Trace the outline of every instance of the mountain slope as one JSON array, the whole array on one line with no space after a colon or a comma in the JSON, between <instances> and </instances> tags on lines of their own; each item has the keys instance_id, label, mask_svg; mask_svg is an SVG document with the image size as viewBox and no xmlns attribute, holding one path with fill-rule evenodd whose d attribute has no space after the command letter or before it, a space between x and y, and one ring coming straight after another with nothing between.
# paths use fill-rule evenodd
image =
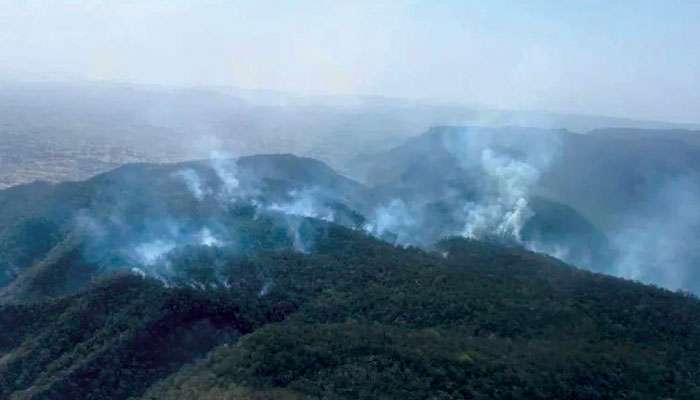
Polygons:
<instances>
[{"instance_id":1,"label":"mountain slope","mask_svg":"<svg viewBox=\"0 0 700 400\"><path fill-rule=\"evenodd\" d=\"M378 398L450 398L693 399L699 394L700 302L694 297L577 269L548 256L530 252L503 236L487 237L488 241L449 239L421 248L392 245L369 234L368 224L389 223L368 213L366 218L355 211L376 206L386 194L346 179L317 161L281 155L163 165L139 164L125 166L87 181L54 185L37 184L0 191L0 200L11 207L0 210L1 258L8 278L0 293L0 399L39 399ZM605 238L572 208L532 196L526 206L535 212L518 231L524 244L564 238L603 245ZM438 189L435 202L417 203L452 224L449 207L483 195L464 192L443 199ZM595 256L584 247L571 247L579 257ZM485 181L461 182L483 190ZM443 230L437 218L427 221Z\"/></svg>"},{"instance_id":2,"label":"mountain slope","mask_svg":"<svg viewBox=\"0 0 700 400\"><path fill-rule=\"evenodd\" d=\"M425 133L389 151L358 159L356 172L371 186L394 185L412 183L414 187L427 181L418 173L435 172L429 185L446 184L464 176L454 175L463 160L456 145L469 146L475 142L485 140L484 147L509 148L517 152L525 152L546 150L553 153L551 163L545 168L535 190L540 194L572 207L599 226L607 228L632 205L649 197L666 179L698 174L700 170L700 135L697 131L681 130L601 129L585 134L577 134L568 131L509 127L505 128L455 127L435 127ZM531 146L529 141L546 144Z\"/></svg>"},{"instance_id":3,"label":"mountain slope","mask_svg":"<svg viewBox=\"0 0 700 400\"><path fill-rule=\"evenodd\" d=\"M355 210L367 206L368 197L363 186L338 174L321 162L289 155L269 155L166 165L136 164L124 166L86 181L55 184L36 183L0 191L0 258L0 297L3 301L39 299L72 292L100 274L129 265L151 264L159 254L181 245L215 244L222 241L242 252L258 247L265 248L295 233L297 223L283 214L329 218L352 227L362 223L362 217ZM255 230L264 224L255 221L261 213L278 214L268 219L271 229L281 232L268 234L279 236L268 243L263 242L267 234ZM258 208L249 209L253 203Z\"/></svg>"},{"instance_id":4,"label":"mountain slope","mask_svg":"<svg viewBox=\"0 0 700 400\"><path fill-rule=\"evenodd\" d=\"M516 222L521 238L528 235L527 220L545 215L552 217L565 208L569 217L551 219L574 223L578 228L561 223L548 233L544 232L545 243L522 242L531 249L562 257L569 262L595 270L641 280L671 288L698 291L700 287L697 262L700 257L700 249L693 240L700 231L700 152L698 131L671 130L603 129L580 135L568 131L510 127L505 128L447 127L434 128L394 149L358 160L357 170L381 198L401 197L408 204L417 203L446 201L448 213L473 224L488 223L495 232L506 222ZM537 205L537 199L544 199L550 206L543 209ZM418 209L416 220L433 220L420 217L424 213Z\"/></svg>"},{"instance_id":5,"label":"mountain slope","mask_svg":"<svg viewBox=\"0 0 700 400\"><path fill-rule=\"evenodd\" d=\"M317 240L313 254L276 251L225 261L232 285L226 289L170 289L136 276L112 278L78 295L35 306L1 306L0 322L17 324L17 330L5 331L0 361L2 393L14 399L110 398L181 399L235 398L438 398L640 398L695 398L699 389L700 302L694 298L572 268L554 259L516 249L460 239L443 242L439 247L446 257L413 249L396 248L346 228L330 225L317 231ZM218 343L223 343L205 358L185 366ZM12 321L20 308L23 320ZM174 374L145 390L170 372ZM47 311L27 313L29 307Z\"/></svg>"}]
</instances>

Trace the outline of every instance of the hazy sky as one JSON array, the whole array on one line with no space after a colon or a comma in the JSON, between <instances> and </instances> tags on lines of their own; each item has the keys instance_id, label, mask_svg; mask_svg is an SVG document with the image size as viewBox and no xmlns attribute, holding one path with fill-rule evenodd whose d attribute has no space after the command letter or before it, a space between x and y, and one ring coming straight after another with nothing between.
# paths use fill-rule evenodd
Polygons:
<instances>
[{"instance_id":1,"label":"hazy sky","mask_svg":"<svg viewBox=\"0 0 700 400\"><path fill-rule=\"evenodd\" d=\"M572 1L384 1L124 1L0 1L0 77L27 79L71 79L110 80L183 85L220 85L325 94L369 94L450 101L507 108L578 112L685 122L700 122L700 1Z\"/></svg>"}]
</instances>

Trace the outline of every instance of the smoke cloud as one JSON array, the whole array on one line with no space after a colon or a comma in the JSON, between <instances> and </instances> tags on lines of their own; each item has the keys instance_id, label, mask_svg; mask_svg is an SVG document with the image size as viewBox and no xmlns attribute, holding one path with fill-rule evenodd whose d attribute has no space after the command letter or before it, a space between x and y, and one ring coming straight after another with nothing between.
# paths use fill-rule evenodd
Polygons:
<instances>
[{"instance_id":1,"label":"smoke cloud","mask_svg":"<svg viewBox=\"0 0 700 400\"><path fill-rule=\"evenodd\" d=\"M249 230L252 222L267 221L282 233L280 246L304 253L313 252L313 240L303 231L306 218L341 224L397 245L429 248L440 239L455 236L496 241L548 254L579 266L676 289L699 290L700 274L695 267L700 260L700 252L692 239L700 234L700 181L696 175L668 179L635 207L630 208L620 224L602 234L573 210L540 197L540 181L560 156L561 138L556 131L517 129L465 128L456 130L437 131L440 147L431 151L444 153L427 155L431 162L405 173L394 183L363 189L363 202L353 202L336 187L325 186L313 181L301 181L297 186L240 166L237 158L219 157L205 162L189 163L168 174L165 180L145 189L143 176L131 176L127 169L111 193L109 188L98 195L98 203L107 207L82 212L75 217L76 224L90 239L85 253L106 269L123 268L159 278L169 284L183 276L174 260L183 248L198 248L212 258L208 250L225 249L228 254L250 254L253 236L260 234ZM222 280L219 285L229 285L230 281ZM167 200L158 194L167 193Z\"/></svg>"},{"instance_id":2,"label":"smoke cloud","mask_svg":"<svg viewBox=\"0 0 700 400\"><path fill-rule=\"evenodd\" d=\"M525 162L513 159L502 154L496 154L491 148L487 148L482 151L481 158L481 166L490 184L494 189L482 203L469 202L465 206L466 222L463 234L470 238L477 238L493 234L506 237L511 237L519 242L523 241L520 232L527 221L534 213L528 206L528 199L529 192L536 182L539 176L538 170Z\"/></svg>"},{"instance_id":3,"label":"smoke cloud","mask_svg":"<svg viewBox=\"0 0 700 400\"><path fill-rule=\"evenodd\" d=\"M208 188L203 187L203 184L197 172L191 169L185 169L174 173L174 176L182 178L186 185L189 190L197 200L202 200L204 196L210 194Z\"/></svg>"},{"instance_id":4,"label":"smoke cloud","mask_svg":"<svg viewBox=\"0 0 700 400\"><path fill-rule=\"evenodd\" d=\"M393 199L386 205L380 206L375 209L371 218L363 227L365 231L379 238L393 242L402 245L417 244L415 241L417 237L413 235L414 229L418 227L418 221L415 219L414 214L401 199Z\"/></svg>"},{"instance_id":5,"label":"smoke cloud","mask_svg":"<svg viewBox=\"0 0 700 400\"><path fill-rule=\"evenodd\" d=\"M236 159L221 156L204 162L187 163L184 167L165 175L155 170L151 180L147 171L129 170L115 171L116 178L101 189L94 208L83 210L74 218L74 224L85 239L84 252L86 258L98 265L102 271L125 270L159 279L168 285L181 284L202 288L231 285L229 278L219 275L226 259L256 252L284 248L304 253L313 250L313 237L306 231L305 218L333 222L343 209L334 208L329 200L331 194L321 188L310 186L295 188L279 195L278 183L271 184L251 170L241 172ZM201 283L203 275L207 277L206 284Z\"/></svg>"},{"instance_id":6,"label":"smoke cloud","mask_svg":"<svg viewBox=\"0 0 700 400\"><path fill-rule=\"evenodd\" d=\"M267 206L268 210L296 216L319 219L330 222L335 221L335 212L322 198L320 189L316 188L306 188L299 190L293 190L288 193L289 200L282 203L274 202Z\"/></svg>"},{"instance_id":7,"label":"smoke cloud","mask_svg":"<svg viewBox=\"0 0 700 400\"><path fill-rule=\"evenodd\" d=\"M642 205L629 211L621 227L613 234L613 240L621 255L616 264L614 272L620 276L660 285L668 288L688 290L700 292L700 250L697 239L700 235L700 175L673 178L659 185L657 192L644 201Z\"/></svg>"},{"instance_id":8,"label":"smoke cloud","mask_svg":"<svg viewBox=\"0 0 700 400\"><path fill-rule=\"evenodd\" d=\"M434 155L435 159L422 168L430 169L444 164L445 174L453 175L446 179L426 173L415 173L403 176L403 186L392 189L384 188L384 197L390 197L372 211L364 229L377 236L386 238L388 231L392 233L396 242L402 244L426 245L448 236L457 235L477 239L493 238L534 248L538 243L525 241L521 231L535 214L530 205L530 199L534 195L539 178L556 156L560 145L558 136L549 131L536 131L512 129L504 133L498 130L474 127L457 130L453 129L436 129L434 135L439 136L438 147L427 151L443 151L446 156ZM444 185L435 185L442 180L446 181Z\"/></svg>"}]
</instances>

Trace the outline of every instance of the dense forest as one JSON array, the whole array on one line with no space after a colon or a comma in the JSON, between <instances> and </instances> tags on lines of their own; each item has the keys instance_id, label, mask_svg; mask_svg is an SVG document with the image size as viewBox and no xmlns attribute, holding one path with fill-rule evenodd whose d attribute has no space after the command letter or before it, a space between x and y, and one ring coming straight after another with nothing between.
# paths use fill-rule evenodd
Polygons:
<instances>
[{"instance_id":1,"label":"dense forest","mask_svg":"<svg viewBox=\"0 0 700 400\"><path fill-rule=\"evenodd\" d=\"M205 284L209 278L207 266L217 262L231 286L219 288L167 287L158 281L126 273L100 279L78 294L35 303L0 306L1 335L0 394L10 399L103 399L126 398L162 399L281 398L450 398L695 399L699 394L700 303L697 298L573 268L549 257L491 243L457 239L441 242L437 253L391 246L356 231L308 220L317 242L310 255L282 249L244 257L202 252L188 260L194 281Z\"/></svg>"},{"instance_id":2,"label":"dense forest","mask_svg":"<svg viewBox=\"0 0 700 400\"><path fill-rule=\"evenodd\" d=\"M0 191L0 398L14 399L379 399L552 399L697 399L700 395L700 302L693 294L650 286L575 267L548 255L527 250L521 242L494 235L479 240L451 236L419 247L397 241L395 233L366 230L373 202L387 194L388 186L374 190L340 175L318 161L281 155L247 157L222 167L225 160L167 165L129 165L86 181L57 184L36 183ZM571 208L544 198L530 199L536 214L523 234L605 246L606 237Z\"/></svg>"},{"instance_id":3,"label":"dense forest","mask_svg":"<svg viewBox=\"0 0 700 400\"><path fill-rule=\"evenodd\" d=\"M0 0L0 400L700 400L700 0L671 1L396 1L40 1Z\"/></svg>"}]
</instances>

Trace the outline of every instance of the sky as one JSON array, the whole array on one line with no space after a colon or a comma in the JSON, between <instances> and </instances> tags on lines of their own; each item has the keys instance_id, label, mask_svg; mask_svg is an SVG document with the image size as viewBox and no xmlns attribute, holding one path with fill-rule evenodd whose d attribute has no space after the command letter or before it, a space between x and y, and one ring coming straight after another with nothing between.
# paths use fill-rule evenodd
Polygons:
<instances>
[{"instance_id":1,"label":"sky","mask_svg":"<svg viewBox=\"0 0 700 400\"><path fill-rule=\"evenodd\" d=\"M0 79L31 80L97 80L185 86L211 85L274 90L303 94L346 95L378 95L512 109L553 111L696 123L700 120L700 1L655 0L479 1L462 0L424 1L299 0L293 1L173 1L72 1L0 0Z\"/></svg>"}]
</instances>

